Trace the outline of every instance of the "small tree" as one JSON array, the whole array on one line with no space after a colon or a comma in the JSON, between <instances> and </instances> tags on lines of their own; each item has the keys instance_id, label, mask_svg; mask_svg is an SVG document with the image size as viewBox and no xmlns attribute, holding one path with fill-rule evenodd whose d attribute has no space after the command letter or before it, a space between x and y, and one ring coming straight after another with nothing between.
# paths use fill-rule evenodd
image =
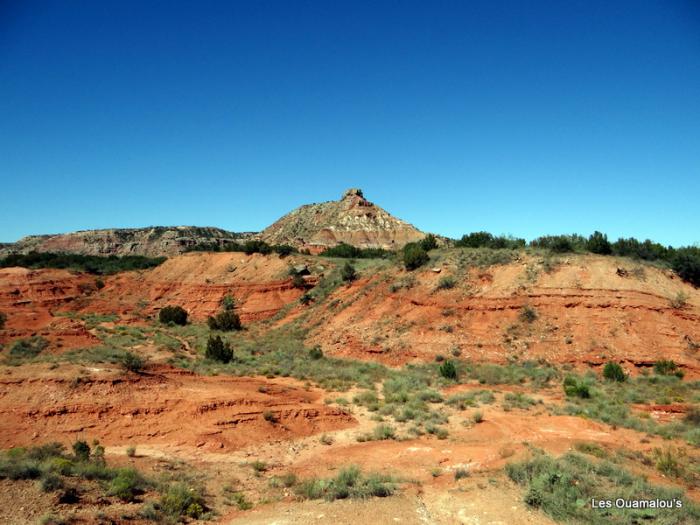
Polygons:
<instances>
[{"instance_id":1,"label":"small tree","mask_svg":"<svg viewBox=\"0 0 700 525\"><path fill-rule=\"evenodd\" d=\"M453 362L448 360L443 363L439 368L440 375L446 379L455 380L457 379L457 371L455 366Z\"/></svg>"},{"instance_id":2,"label":"small tree","mask_svg":"<svg viewBox=\"0 0 700 525\"><path fill-rule=\"evenodd\" d=\"M229 363L233 358L233 351L228 341L224 341L219 335L215 336L210 336L207 342L205 357L208 359L219 361L223 363Z\"/></svg>"},{"instance_id":3,"label":"small tree","mask_svg":"<svg viewBox=\"0 0 700 525\"><path fill-rule=\"evenodd\" d=\"M235 307L235 301L234 297L229 294L228 294L223 297L222 302L222 308L227 311L233 310Z\"/></svg>"},{"instance_id":4,"label":"small tree","mask_svg":"<svg viewBox=\"0 0 700 525\"><path fill-rule=\"evenodd\" d=\"M608 255L612 253L612 245L608 240L607 235L602 233L596 230L588 239L586 243L586 249L591 252L597 254Z\"/></svg>"},{"instance_id":5,"label":"small tree","mask_svg":"<svg viewBox=\"0 0 700 525\"><path fill-rule=\"evenodd\" d=\"M608 380L612 381L623 382L626 380L626 376L621 366L617 363L612 362L608 362L605 366L603 372L603 376Z\"/></svg>"},{"instance_id":6,"label":"small tree","mask_svg":"<svg viewBox=\"0 0 700 525\"><path fill-rule=\"evenodd\" d=\"M357 278L357 274L355 268L349 263L351 262L346 262L341 270L341 278L346 282L352 282Z\"/></svg>"},{"instance_id":7,"label":"small tree","mask_svg":"<svg viewBox=\"0 0 700 525\"><path fill-rule=\"evenodd\" d=\"M410 243L405 245L403 251L403 261L406 269L410 271L420 267L429 261L429 257L426 251L417 243Z\"/></svg>"},{"instance_id":8,"label":"small tree","mask_svg":"<svg viewBox=\"0 0 700 525\"><path fill-rule=\"evenodd\" d=\"M304 278L301 274L295 272L292 276L292 284L295 288L302 289L306 288L306 282Z\"/></svg>"},{"instance_id":9,"label":"small tree","mask_svg":"<svg viewBox=\"0 0 700 525\"><path fill-rule=\"evenodd\" d=\"M426 251L429 251L437 248L438 246L436 238L432 233L428 233L420 242L420 246Z\"/></svg>"},{"instance_id":10,"label":"small tree","mask_svg":"<svg viewBox=\"0 0 700 525\"><path fill-rule=\"evenodd\" d=\"M73 451L76 458L81 461L87 461L90 456L91 449L88 443L82 440L77 440L72 446Z\"/></svg>"},{"instance_id":11,"label":"small tree","mask_svg":"<svg viewBox=\"0 0 700 525\"><path fill-rule=\"evenodd\" d=\"M186 325L187 321L188 314L186 310L179 306L166 306L160 310L159 315L159 322L166 324L170 324L170 323L183 326Z\"/></svg>"}]
</instances>

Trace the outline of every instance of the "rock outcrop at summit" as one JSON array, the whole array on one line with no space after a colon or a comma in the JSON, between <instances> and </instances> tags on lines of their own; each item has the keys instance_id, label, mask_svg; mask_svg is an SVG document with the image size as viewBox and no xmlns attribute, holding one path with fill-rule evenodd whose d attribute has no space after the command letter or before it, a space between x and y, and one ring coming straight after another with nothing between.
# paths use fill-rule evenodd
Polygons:
<instances>
[{"instance_id":1,"label":"rock outcrop at summit","mask_svg":"<svg viewBox=\"0 0 700 525\"><path fill-rule=\"evenodd\" d=\"M360 189L353 188L346 191L340 200L302 206L289 213L261 232L260 239L271 244L288 244L301 248L306 248L314 252L343 243L362 248L373 248L394 249L399 248L407 243L417 241L426 235L412 225L393 216L380 207L367 200Z\"/></svg>"}]
</instances>

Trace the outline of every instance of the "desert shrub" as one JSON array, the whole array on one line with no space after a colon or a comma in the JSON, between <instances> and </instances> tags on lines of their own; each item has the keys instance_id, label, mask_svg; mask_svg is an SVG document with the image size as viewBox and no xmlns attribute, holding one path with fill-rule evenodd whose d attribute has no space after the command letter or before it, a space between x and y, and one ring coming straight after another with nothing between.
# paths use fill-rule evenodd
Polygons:
<instances>
[{"instance_id":1,"label":"desert shrub","mask_svg":"<svg viewBox=\"0 0 700 525\"><path fill-rule=\"evenodd\" d=\"M671 360L658 360L654 365L654 369L655 373L659 375L674 376L681 378L685 375L683 373L675 362Z\"/></svg>"},{"instance_id":2,"label":"desert shrub","mask_svg":"<svg viewBox=\"0 0 700 525\"><path fill-rule=\"evenodd\" d=\"M429 251L437 248L438 244L435 235L429 233L421 240L419 244L425 251Z\"/></svg>"},{"instance_id":3,"label":"desert shrub","mask_svg":"<svg viewBox=\"0 0 700 525\"><path fill-rule=\"evenodd\" d=\"M251 461L250 465L254 472L259 473L266 472L264 471L268 470L268 465L264 461L256 460L252 462Z\"/></svg>"},{"instance_id":4,"label":"desert shrub","mask_svg":"<svg viewBox=\"0 0 700 525\"><path fill-rule=\"evenodd\" d=\"M365 499L371 497L386 497L392 495L397 489L397 481L391 476L373 473L364 475L357 466L342 468L335 478L325 480L314 478L299 483L294 490L300 499L324 499L328 501L351 498L356 499Z\"/></svg>"},{"instance_id":5,"label":"desert shrub","mask_svg":"<svg viewBox=\"0 0 700 525\"><path fill-rule=\"evenodd\" d=\"M304 293L299 299L300 303L305 306L311 303L313 299L312 295L308 293Z\"/></svg>"},{"instance_id":6,"label":"desert shrub","mask_svg":"<svg viewBox=\"0 0 700 525\"><path fill-rule=\"evenodd\" d=\"M208 359L225 363L229 363L233 358L233 351L228 341L224 341L219 335L215 336L209 336L206 347L205 356Z\"/></svg>"},{"instance_id":7,"label":"desert shrub","mask_svg":"<svg viewBox=\"0 0 700 525\"><path fill-rule=\"evenodd\" d=\"M136 455L136 447L134 446L128 446L126 449L126 455L131 458L135 457Z\"/></svg>"},{"instance_id":8,"label":"desert shrub","mask_svg":"<svg viewBox=\"0 0 700 525\"><path fill-rule=\"evenodd\" d=\"M407 270L414 270L425 264L429 261L429 257L426 251L417 243L407 243L403 249L403 259L404 265Z\"/></svg>"},{"instance_id":9,"label":"desert shrub","mask_svg":"<svg viewBox=\"0 0 700 525\"><path fill-rule=\"evenodd\" d=\"M99 290L104 288L105 286L105 284L103 280L98 278L98 279L95 280L95 288Z\"/></svg>"},{"instance_id":10,"label":"desert shrub","mask_svg":"<svg viewBox=\"0 0 700 525\"><path fill-rule=\"evenodd\" d=\"M567 376L563 382L563 388L567 397L576 397L584 399L590 398L591 394L589 384L585 380L577 378L573 376Z\"/></svg>"},{"instance_id":11,"label":"desert shrub","mask_svg":"<svg viewBox=\"0 0 700 525\"><path fill-rule=\"evenodd\" d=\"M603 377L610 381L623 382L627 379L623 369L618 363L612 362L607 362L603 370Z\"/></svg>"},{"instance_id":12,"label":"desert shrub","mask_svg":"<svg viewBox=\"0 0 700 525\"><path fill-rule=\"evenodd\" d=\"M533 323L539 317L535 309L528 305L524 305L518 317L521 321L529 323Z\"/></svg>"},{"instance_id":13,"label":"desert shrub","mask_svg":"<svg viewBox=\"0 0 700 525\"><path fill-rule=\"evenodd\" d=\"M517 408L525 410L536 404L536 401L531 397L519 392L517 393L512 393L508 392L504 397L504 401L503 406L504 410L510 410L513 408Z\"/></svg>"},{"instance_id":14,"label":"desert shrub","mask_svg":"<svg viewBox=\"0 0 700 525\"><path fill-rule=\"evenodd\" d=\"M380 424L375 427L372 432L372 440L387 440L396 438L396 432L394 427L390 425L384 424Z\"/></svg>"},{"instance_id":15,"label":"desert shrub","mask_svg":"<svg viewBox=\"0 0 700 525\"><path fill-rule=\"evenodd\" d=\"M42 478L40 483L40 487L43 492L53 492L62 489L64 485L62 478L58 475L54 473L48 473Z\"/></svg>"},{"instance_id":16,"label":"desert shrub","mask_svg":"<svg viewBox=\"0 0 700 525\"><path fill-rule=\"evenodd\" d=\"M576 234L566 235L543 236L531 241L530 245L534 247L547 249L556 253L564 253L568 252L581 251L586 248L587 240L583 237Z\"/></svg>"},{"instance_id":17,"label":"desert shrub","mask_svg":"<svg viewBox=\"0 0 700 525\"><path fill-rule=\"evenodd\" d=\"M438 290L451 289L455 287L456 281L454 277L450 276L442 276L438 282L436 289Z\"/></svg>"},{"instance_id":18,"label":"desert shrub","mask_svg":"<svg viewBox=\"0 0 700 525\"><path fill-rule=\"evenodd\" d=\"M612 253L612 246L608 239L607 235L604 234L596 230L588 239L586 243L586 249L591 252L597 254L608 255Z\"/></svg>"},{"instance_id":19,"label":"desert shrub","mask_svg":"<svg viewBox=\"0 0 700 525\"><path fill-rule=\"evenodd\" d=\"M200 491L196 488L182 482L178 482L169 485L166 489L160 500L160 507L165 514L174 517L183 517L198 518L204 513L205 503Z\"/></svg>"},{"instance_id":20,"label":"desert shrub","mask_svg":"<svg viewBox=\"0 0 700 525\"><path fill-rule=\"evenodd\" d=\"M227 331L240 330L242 329L240 318L233 310L225 310L220 312L215 316L208 317L207 322L210 329L215 330Z\"/></svg>"},{"instance_id":21,"label":"desert shrub","mask_svg":"<svg viewBox=\"0 0 700 525\"><path fill-rule=\"evenodd\" d=\"M700 407L690 407L684 417L684 421L692 425L700 427Z\"/></svg>"},{"instance_id":22,"label":"desert shrub","mask_svg":"<svg viewBox=\"0 0 700 525\"><path fill-rule=\"evenodd\" d=\"M137 373L141 372L145 366L145 361L142 357L132 352L128 351L124 353L124 354L121 360L121 365L124 370L128 372L132 372Z\"/></svg>"},{"instance_id":23,"label":"desert shrub","mask_svg":"<svg viewBox=\"0 0 700 525\"><path fill-rule=\"evenodd\" d=\"M455 481L457 481L461 479L466 478L470 476L470 474L468 470L464 468L459 468L454 471L454 477Z\"/></svg>"},{"instance_id":24,"label":"desert shrub","mask_svg":"<svg viewBox=\"0 0 700 525\"><path fill-rule=\"evenodd\" d=\"M686 460L682 451L670 447L664 449L656 448L652 451L652 455L655 461L655 466L657 470L667 476L676 477L680 477L684 471L683 464Z\"/></svg>"},{"instance_id":25,"label":"desert shrub","mask_svg":"<svg viewBox=\"0 0 700 525\"><path fill-rule=\"evenodd\" d=\"M297 251L293 246L287 245L273 245L272 249L276 253L281 257L285 257Z\"/></svg>"},{"instance_id":26,"label":"desert shrub","mask_svg":"<svg viewBox=\"0 0 700 525\"><path fill-rule=\"evenodd\" d=\"M263 414L263 419L268 422L272 423L276 423L278 422L278 418L276 414L274 412L270 411L264 411Z\"/></svg>"},{"instance_id":27,"label":"desert shrub","mask_svg":"<svg viewBox=\"0 0 700 525\"><path fill-rule=\"evenodd\" d=\"M14 342L10 348L9 354L11 357L22 358L31 358L35 357L48 347L49 343L46 339L40 336L33 336L26 339L19 339Z\"/></svg>"},{"instance_id":28,"label":"desert shrub","mask_svg":"<svg viewBox=\"0 0 700 525\"><path fill-rule=\"evenodd\" d=\"M78 440L73 443L72 447L75 458L79 461L86 461L90 458L91 449L89 445L86 441L82 440Z\"/></svg>"},{"instance_id":29,"label":"desert shrub","mask_svg":"<svg viewBox=\"0 0 700 525\"><path fill-rule=\"evenodd\" d=\"M123 501L128 502L134 501L137 496L142 493L146 487L146 481L135 469L129 468L118 469L116 477L109 484L108 495L117 497Z\"/></svg>"},{"instance_id":30,"label":"desert shrub","mask_svg":"<svg viewBox=\"0 0 700 525\"><path fill-rule=\"evenodd\" d=\"M681 291L679 292L669 301L672 308L677 309L684 309L687 305L688 295Z\"/></svg>"},{"instance_id":31,"label":"desert shrub","mask_svg":"<svg viewBox=\"0 0 700 525\"><path fill-rule=\"evenodd\" d=\"M448 360L440 364L439 371L440 375L445 378L451 380L456 380L458 376L456 367L452 361Z\"/></svg>"},{"instance_id":32,"label":"desert shrub","mask_svg":"<svg viewBox=\"0 0 700 525\"><path fill-rule=\"evenodd\" d=\"M323 353L322 349L318 346L315 346L309 350L309 357L314 360L317 360L322 358L323 357Z\"/></svg>"},{"instance_id":33,"label":"desert shrub","mask_svg":"<svg viewBox=\"0 0 700 525\"><path fill-rule=\"evenodd\" d=\"M540 509L558 522L573 523L599 523L634 524L648 521L663 523L697 523L700 518L700 510L697 505L684 498L682 491L648 484L645 480L607 461L593 462L577 453L569 453L557 459L538 452L531 459L518 463L506 464L506 474L525 489L524 501L529 506ZM585 503L595 499L615 500L619 498L630 500L667 500L680 499L682 503L681 507L634 509L613 507L597 514Z\"/></svg>"},{"instance_id":34,"label":"desert shrub","mask_svg":"<svg viewBox=\"0 0 700 525\"><path fill-rule=\"evenodd\" d=\"M260 240L248 240L243 245L243 251L248 255L258 253L266 255L272 252L272 247L265 242Z\"/></svg>"},{"instance_id":35,"label":"desert shrub","mask_svg":"<svg viewBox=\"0 0 700 525\"><path fill-rule=\"evenodd\" d=\"M0 329L4 329L5 324L7 319L7 315L5 313L1 312L0 313Z\"/></svg>"},{"instance_id":36,"label":"desert shrub","mask_svg":"<svg viewBox=\"0 0 700 525\"><path fill-rule=\"evenodd\" d=\"M188 312L179 306L166 306L159 311L159 320L161 323L168 324L172 323L173 324L183 326L187 324Z\"/></svg>"},{"instance_id":37,"label":"desert shrub","mask_svg":"<svg viewBox=\"0 0 700 525\"><path fill-rule=\"evenodd\" d=\"M345 262L345 263L341 269L341 277L344 282L352 282L357 278L357 274L355 269L349 262Z\"/></svg>"},{"instance_id":38,"label":"desert shrub","mask_svg":"<svg viewBox=\"0 0 700 525\"><path fill-rule=\"evenodd\" d=\"M479 411L476 411L472 416L472 421L476 424L482 423L484 418L483 416L483 412Z\"/></svg>"}]
</instances>

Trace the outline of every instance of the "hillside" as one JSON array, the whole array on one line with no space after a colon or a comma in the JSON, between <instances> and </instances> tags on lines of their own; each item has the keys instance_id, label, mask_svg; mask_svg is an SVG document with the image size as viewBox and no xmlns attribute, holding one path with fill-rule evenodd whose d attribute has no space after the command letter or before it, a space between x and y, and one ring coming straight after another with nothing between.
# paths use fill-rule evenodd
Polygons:
<instances>
[{"instance_id":1,"label":"hillside","mask_svg":"<svg viewBox=\"0 0 700 525\"><path fill-rule=\"evenodd\" d=\"M70 454L42 462L41 479L0 479L0 522L29 523L50 512L89 524L103 518L141 523L150 503L160 501L162 488L183 478L220 523L270 523L285 515L290 523L318 523L322 516L342 525L365 521L450 524L487 522L548 524L564 522L531 502L532 488L517 469L552 468L546 479L580 480L552 488L573 495L557 499L569 515L582 511L577 501L585 497L627 495L647 479L644 495L664 498L670 488L685 502L671 523L695 523L700 513L698 402L700 398L700 291L667 269L627 258L586 254L556 254L540 249L441 248L430 250L428 263L409 272L397 257L353 260L357 278L343 281L341 269L351 260L301 254L189 253L173 256L156 268L99 276L59 269L0 268L0 311L8 318L0 332L0 423L2 447L36 447L55 440L69 447L78 439L105 447L104 479L110 480L108 468L133 467L148 478L166 481L140 487L137 497L115 498L110 482L94 483L95 464L83 465ZM338 493L342 501L317 503L328 484L313 480L347 475L350 464L375 475L371 485L357 484L357 499ZM209 328L207 318L221 311L230 295L244 329L226 332ZM158 322L158 311L169 305L183 306L190 316L184 327ZM233 356L229 363L205 357L209 342L217 336L230 344ZM602 378L607 363L620 364L625 375L621 383ZM23 451L0 455L0 467L17 464ZM80 501L66 504L58 500L71 487L78 488ZM124 370L128 354L145 360L133 370ZM673 471L657 460L661 453L670 455ZM596 470L601 457L610 458L610 464ZM632 485L616 483L619 476L633 480ZM29 448L32 459L46 450ZM53 472L58 463L71 469Z\"/></svg>"},{"instance_id":2,"label":"hillside","mask_svg":"<svg viewBox=\"0 0 700 525\"><path fill-rule=\"evenodd\" d=\"M270 244L288 244L301 248L306 248L316 253L327 247L343 243L362 248L398 249L407 243L422 239L425 234L406 222L394 217L380 207L368 201L360 189L348 189L339 200L301 206L281 218L260 233L260 238Z\"/></svg>"},{"instance_id":3,"label":"hillside","mask_svg":"<svg viewBox=\"0 0 700 525\"><path fill-rule=\"evenodd\" d=\"M201 244L223 243L229 241L234 241L249 237L251 235L231 232L217 228L185 226L167 227L153 227L129 229L110 229L81 231L64 234L28 236L13 244L5 244L0 251L0 256L12 252L18 253L39 252L57 252L104 256L115 255L171 256L183 253L189 247Z\"/></svg>"}]
</instances>

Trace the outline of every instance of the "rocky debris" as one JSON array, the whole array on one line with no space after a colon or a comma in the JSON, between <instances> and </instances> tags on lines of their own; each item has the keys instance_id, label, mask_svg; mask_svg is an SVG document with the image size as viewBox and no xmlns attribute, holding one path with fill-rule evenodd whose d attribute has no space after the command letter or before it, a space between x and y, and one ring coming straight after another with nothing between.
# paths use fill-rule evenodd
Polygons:
<instances>
[{"instance_id":1,"label":"rocky debris","mask_svg":"<svg viewBox=\"0 0 700 525\"><path fill-rule=\"evenodd\" d=\"M409 242L419 241L426 235L410 224L394 217L382 208L367 200L359 188L351 188L344 192L340 200L304 205L292 211L261 232L260 238L271 244L288 244L315 252L343 243L363 248L397 249Z\"/></svg>"}]
</instances>

